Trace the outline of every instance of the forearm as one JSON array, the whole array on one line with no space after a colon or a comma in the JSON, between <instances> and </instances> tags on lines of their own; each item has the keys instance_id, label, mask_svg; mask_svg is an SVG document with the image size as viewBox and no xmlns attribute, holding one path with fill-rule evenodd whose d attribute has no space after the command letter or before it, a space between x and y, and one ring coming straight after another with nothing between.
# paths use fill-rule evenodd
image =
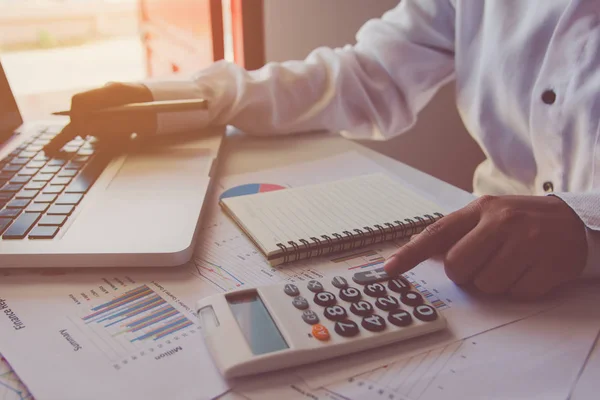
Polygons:
<instances>
[{"instance_id":1,"label":"forearm","mask_svg":"<svg viewBox=\"0 0 600 400\"><path fill-rule=\"evenodd\" d=\"M453 35L454 13L450 3L443 1L416 1L408 0L379 19L368 22L357 35L357 44L338 49L320 48L311 53L305 60L280 63L271 63L256 71L249 72L238 66L227 62L219 62L196 75L192 82L163 83L148 84L157 99L189 97L203 97L209 101L209 111L200 115L161 116L159 123L162 129L174 129L173 123L194 121L194 125L219 124L231 124L254 134L273 134L315 130L335 130L352 137L383 139L404 131L415 122L417 113L429 100L438 88L453 77Z\"/></svg>"}]
</instances>

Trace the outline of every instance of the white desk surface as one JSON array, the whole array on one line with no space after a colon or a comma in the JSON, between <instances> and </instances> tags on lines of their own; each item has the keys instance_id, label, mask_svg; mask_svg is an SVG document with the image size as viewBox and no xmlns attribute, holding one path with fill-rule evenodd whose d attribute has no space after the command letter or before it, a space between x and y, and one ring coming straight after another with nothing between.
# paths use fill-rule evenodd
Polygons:
<instances>
[{"instance_id":1,"label":"white desk surface","mask_svg":"<svg viewBox=\"0 0 600 400\"><path fill-rule=\"evenodd\" d=\"M227 138L223 144L222 155L219 159L218 176L225 176L275 168L297 163L317 160L350 151L356 151L376 162L409 183L428 193L435 193L440 199L439 203L451 208L460 208L473 200L473 195L402 163L374 151L354 142L343 138L337 134L320 132L304 134L272 137L260 137L245 135L234 129L229 129ZM219 399L226 400L240 400L246 397L231 391ZM428 149L424 149L424 157Z\"/></svg>"},{"instance_id":2,"label":"white desk surface","mask_svg":"<svg viewBox=\"0 0 600 400\"><path fill-rule=\"evenodd\" d=\"M219 176L223 176L279 167L301 162L313 161L350 151L356 151L366 156L413 185L428 193L435 193L443 204L451 208L460 208L474 199L473 195L438 179L417 170L407 165L365 147L350 140L346 140L337 134L320 132L304 134L269 137L259 137L246 135L230 128L219 162ZM427 157L427 149L423 149L424 156Z\"/></svg>"}]
</instances>

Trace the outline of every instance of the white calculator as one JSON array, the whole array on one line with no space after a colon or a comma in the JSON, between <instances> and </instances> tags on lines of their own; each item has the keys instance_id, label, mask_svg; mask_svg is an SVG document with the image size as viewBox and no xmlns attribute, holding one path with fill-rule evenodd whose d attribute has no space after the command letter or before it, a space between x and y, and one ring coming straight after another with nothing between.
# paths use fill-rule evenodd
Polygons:
<instances>
[{"instance_id":1,"label":"white calculator","mask_svg":"<svg viewBox=\"0 0 600 400\"><path fill-rule=\"evenodd\" d=\"M217 365L225 377L229 378L265 372L308 363L356 352L444 329L447 325L444 317L403 277L390 277L380 268L347 276L338 276L299 283L276 284L211 296L198 302L197 309L206 343Z\"/></svg>"}]
</instances>

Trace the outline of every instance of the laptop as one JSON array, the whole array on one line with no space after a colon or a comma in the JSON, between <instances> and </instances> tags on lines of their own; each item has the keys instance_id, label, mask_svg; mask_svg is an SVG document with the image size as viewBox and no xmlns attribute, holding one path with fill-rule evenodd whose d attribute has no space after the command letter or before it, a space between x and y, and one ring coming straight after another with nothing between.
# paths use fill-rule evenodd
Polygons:
<instances>
[{"instance_id":1,"label":"laptop","mask_svg":"<svg viewBox=\"0 0 600 400\"><path fill-rule=\"evenodd\" d=\"M45 155L41 148L59 133L68 120L57 117L42 121L23 121L6 76L0 63L0 268L63 267L153 267L176 266L186 263L192 256L196 232L215 169L217 157L225 130L221 127L193 134L189 140L156 142L131 145L125 152L107 148L93 138L76 138L63 147L60 157L52 158Z\"/></svg>"}]
</instances>

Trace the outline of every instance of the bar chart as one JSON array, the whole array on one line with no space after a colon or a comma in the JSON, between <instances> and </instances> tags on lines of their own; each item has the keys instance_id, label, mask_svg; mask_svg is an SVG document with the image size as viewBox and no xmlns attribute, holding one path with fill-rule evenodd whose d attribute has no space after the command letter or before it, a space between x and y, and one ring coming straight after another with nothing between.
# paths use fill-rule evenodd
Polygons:
<instances>
[{"instance_id":1,"label":"bar chart","mask_svg":"<svg viewBox=\"0 0 600 400\"><path fill-rule=\"evenodd\" d=\"M12 368L4 358L0 354L0 399L5 400L21 400L32 399L32 397L25 385L20 380Z\"/></svg>"},{"instance_id":2,"label":"bar chart","mask_svg":"<svg viewBox=\"0 0 600 400\"><path fill-rule=\"evenodd\" d=\"M170 344L172 340L178 340L196 332L196 322L190 319L149 286L144 284L135 287L109 300L105 300L91 307L75 321L80 328L93 343L108 357L111 362L120 362L125 358L136 360L130 358L132 354L145 355L145 351L151 353L160 350L165 343Z\"/></svg>"}]
</instances>

